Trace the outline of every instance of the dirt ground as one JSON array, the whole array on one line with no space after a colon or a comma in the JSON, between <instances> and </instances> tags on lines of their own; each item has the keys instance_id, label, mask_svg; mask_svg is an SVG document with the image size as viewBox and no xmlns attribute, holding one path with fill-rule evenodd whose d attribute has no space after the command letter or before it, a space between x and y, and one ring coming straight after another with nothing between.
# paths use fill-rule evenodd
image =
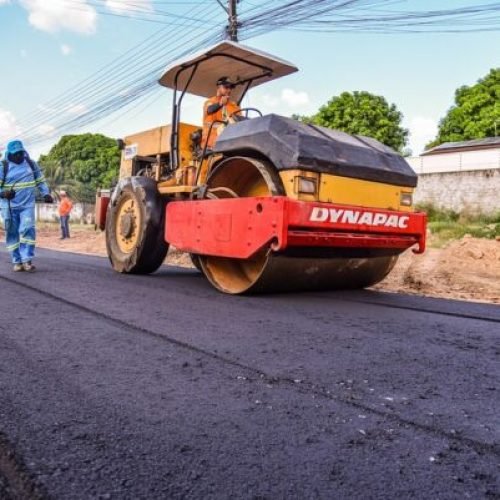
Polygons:
<instances>
[{"instance_id":1,"label":"dirt ground","mask_svg":"<svg viewBox=\"0 0 500 500\"><path fill-rule=\"evenodd\" d=\"M415 255L408 251L401 256L392 272L384 281L374 287L379 290L481 302L500 303L500 241L480 239L465 236L460 240L450 242L442 248L428 248L424 255ZM73 227L71 240L59 240L58 228L52 227L40 227L37 236L38 246L55 250L98 255L106 255L104 234L85 227L81 228ZM167 258L167 264L191 267L190 258L185 254L171 250Z\"/></svg>"},{"instance_id":2,"label":"dirt ground","mask_svg":"<svg viewBox=\"0 0 500 500\"><path fill-rule=\"evenodd\" d=\"M401 292L429 296L500 304L500 241L474 238L466 236L460 240L452 241L442 248L428 248L424 255L415 255L408 251L401 256L393 270L386 279L373 288L393 292Z\"/></svg>"}]
</instances>

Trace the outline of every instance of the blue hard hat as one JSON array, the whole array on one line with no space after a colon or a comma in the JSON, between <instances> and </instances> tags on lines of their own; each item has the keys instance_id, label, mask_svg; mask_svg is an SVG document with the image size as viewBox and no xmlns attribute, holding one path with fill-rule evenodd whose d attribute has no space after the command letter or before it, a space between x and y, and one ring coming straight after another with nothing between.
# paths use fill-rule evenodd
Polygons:
<instances>
[{"instance_id":1,"label":"blue hard hat","mask_svg":"<svg viewBox=\"0 0 500 500\"><path fill-rule=\"evenodd\" d=\"M9 154L14 154L20 152L25 152L24 146L20 140L15 140L11 141L7 144L6 153Z\"/></svg>"}]
</instances>

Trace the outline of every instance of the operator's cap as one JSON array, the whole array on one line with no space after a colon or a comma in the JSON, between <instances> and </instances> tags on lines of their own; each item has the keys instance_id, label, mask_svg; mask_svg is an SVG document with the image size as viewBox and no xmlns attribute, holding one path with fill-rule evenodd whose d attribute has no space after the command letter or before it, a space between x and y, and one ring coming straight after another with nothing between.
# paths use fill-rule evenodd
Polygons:
<instances>
[{"instance_id":1,"label":"operator's cap","mask_svg":"<svg viewBox=\"0 0 500 500\"><path fill-rule=\"evenodd\" d=\"M233 88L234 87L234 83L230 81L228 77L226 76L222 76L224 77L221 77L217 80L216 85L219 86L221 85L226 86Z\"/></svg>"},{"instance_id":2,"label":"operator's cap","mask_svg":"<svg viewBox=\"0 0 500 500\"><path fill-rule=\"evenodd\" d=\"M15 140L11 141L7 144L6 153L9 154L15 154L19 152L25 152L24 146L20 140Z\"/></svg>"}]
</instances>

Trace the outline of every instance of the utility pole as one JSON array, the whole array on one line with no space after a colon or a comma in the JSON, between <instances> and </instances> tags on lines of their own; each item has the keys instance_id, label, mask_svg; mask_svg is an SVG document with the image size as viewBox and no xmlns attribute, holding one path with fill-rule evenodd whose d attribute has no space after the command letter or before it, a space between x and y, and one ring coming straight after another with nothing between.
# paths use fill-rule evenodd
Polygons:
<instances>
[{"instance_id":1,"label":"utility pole","mask_svg":"<svg viewBox=\"0 0 500 500\"><path fill-rule=\"evenodd\" d=\"M238 27L237 8L237 4L239 0L228 0L227 8L222 2L222 0L216 0L219 5L224 9L228 16L228 24L226 27L226 34L228 39L237 43L238 39Z\"/></svg>"},{"instance_id":2,"label":"utility pole","mask_svg":"<svg viewBox=\"0 0 500 500\"><path fill-rule=\"evenodd\" d=\"M237 4L238 0L228 0L228 20L229 22L227 28L227 33L230 40L236 42L238 41L238 29L237 8Z\"/></svg>"}]
</instances>

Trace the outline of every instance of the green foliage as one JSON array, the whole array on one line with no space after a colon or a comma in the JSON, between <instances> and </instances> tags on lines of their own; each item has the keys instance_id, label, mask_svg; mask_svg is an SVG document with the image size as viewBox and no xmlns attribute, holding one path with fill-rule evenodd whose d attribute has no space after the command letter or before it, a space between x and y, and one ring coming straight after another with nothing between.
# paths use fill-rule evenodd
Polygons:
<instances>
[{"instance_id":1,"label":"green foliage","mask_svg":"<svg viewBox=\"0 0 500 500\"><path fill-rule=\"evenodd\" d=\"M455 104L450 108L445 117L441 119L436 139L427 145L427 149L446 142L455 142L495 136L500 130L500 68L493 68L487 75L472 86L462 86L455 91Z\"/></svg>"},{"instance_id":2,"label":"green foliage","mask_svg":"<svg viewBox=\"0 0 500 500\"><path fill-rule=\"evenodd\" d=\"M500 223L492 223L486 224L478 221L476 222L462 222L458 221L454 222L448 221L435 221L429 222L428 226L432 235L432 242L433 246L440 246L446 243L447 241L460 239L467 235L478 238L493 239L500 237Z\"/></svg>"},{"instance_id":3,"label":"green foliage","mask_svg":"<svg viewBox=\"0 0 500 500\"><path fill-rule=\"evenodd\" d=\"M291 117L292 119L303 122L304 123L313 123L314 115L310 117L304 115L292 114Z\"/></svg>"},{"instance_id":4,"label":"green foliage","mask_svg":"<svg viewBox=\"0 0 500 500\"><path fill-rule=\"evenodd\" d=\"M120 153L115 140L100 134L88 134L63 136L57 144L53 146L49 153L40 157L39 162L49 183L50 188L54 191L62 189L66 190L76 199L83 201L93 201L96 189L100 187L107 187L117 181L120 162Z\"/></svg>"},{"instance_id":5,"label":"green foliage","mask_svg":"<svg viewBox=\"0 0 500 500\"><path fill-rule=\"evenodd\" d=\"M350 134L368 136L376 139L399 152L403 152L408 136L408 130L401 126L403 116L394 104L389 104L384 97L372 94L365 91L356 91L352 92L344 92L339 96L335 96L326 104L319 109L318 113L310 117L299 116L295 115L294 118L307 123L311 123L343 131Z\"/></svg>"},{"instance_id":6,"label":"green foliage","mask_svg":"<svg viewBox=\"0 0 500 500\"><path fill-rule=\"evenodd\" d=\"M478 214L472 215L465 212L460 213L446 209L439 209L431 204L421 204L416 207L416 210L426 212L428 217L428 226L432 234L431 245L439 247L451 240L456 240L468 235L478 238L494 239L500 236L500 212L496 214L490 215Z\"/></svg>"},{"instance_id":7,"label":"green foliage","mask_svg":"<svg viewBox=\"0 0 500 500\"><path fill-rule=\"evenodd\" d=\"M471 213L467 210L463 210L462 212L458 212L448 209L439 208L431 203L421 203L416 205L415 210L427 213L428 221L445 222L473 223L492 224L500 223L500 212L489 215L478 213Z\"/></svg>"},{"instance_id":8,"label":"green foliage","mask_svg":"<svg viewBox=\"0 0 500 500\"><path fill-rule=\"evenodd\" d=\"M426 212L428 220L430 222L438 221L439 222L454 222L458 221L460 217L459 213L452 210L446 209L439 209L434 205L430 203L423 203L419 204L415 207L417 211Z\"/></svg>"},{"instance_id":9,"label":"green foliage","mask_svg":"<svg viewBox=\"0 0 500 500\"><path fill-rule=\"evenodd\" d=\"M78 183L74 179L66 178L64 170L59 162L51 160L45 160L42 165L43 170L46 182L51 192L55 193L60 190L70 190Z\"/></svg>"}]
</instances>

